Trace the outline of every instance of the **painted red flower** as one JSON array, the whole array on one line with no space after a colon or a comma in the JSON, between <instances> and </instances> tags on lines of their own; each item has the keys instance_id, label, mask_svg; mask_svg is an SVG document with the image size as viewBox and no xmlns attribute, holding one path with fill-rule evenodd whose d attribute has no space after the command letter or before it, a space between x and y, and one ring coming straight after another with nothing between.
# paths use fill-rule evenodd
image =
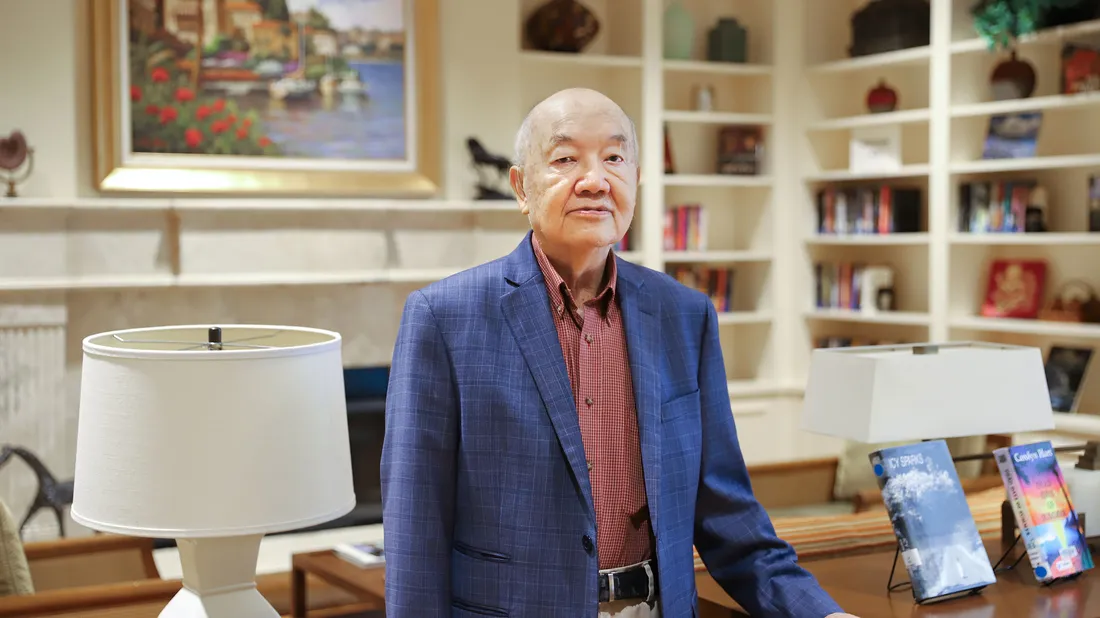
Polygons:
<instances>
[{"instance_id":1,"label":"painted red flower","mask_svg":"<svg viewBox=\"0 0 1100 618\"><path fill-rule=\"evenodd\" d=\"M151 78L153 82L160 83L168 81L170 76L168 72L165 68L161 67L157 67L152 70L151 74Z\"/></svg>"},{"instance_id":2,"label":"painted red flower","mask_svg":"<svg viewBox=\"0 0 1100 618\"><path fill-rule=\"evenodd\" d=\"M202 105L197 108L195 115L197 120L202 121L206 119L212 112L211 107L204 105Z\"/></svg>"},{"instance_id":3,"label":"painted red flower","mask_svg":"<svg viewBox=\"0 0 1100 618\"><path fill-rule=\"evenodd\" d=\"M260 147L266 147L272 144L272 142L268 137L264 136L264 137L259 138L258 143Z\"/></svg>"},{"instance_id":4,"label":"painted red flower","mask_svg":"<svg viewBox=\"0 0 1100 618\"><path fill-rule=\"evenodd\" d=\"M142 98L142 91L140 87L136 86L130 86L130 97L132 102L140 102Z\"/></svg>"},{"instance_id":5,"label":"painted red flower","mask_svg":"<svg viewBox=\"0 0 1100 618\"><path fill-rule=\"evenodd\" d=\"M230 114L226 117L226 121L231 125L237 122L237 118L234 114Z\"/></svg>"},{"instance_id":6,"label":"painted red flower","mask_svg":"<svg viewBox=\"0 0 1100 618\"><path fill-rule=\"evenodd\" d=\"M214 111L219 112L223 111L225 107L226 103L224 99L218 99L214 102L213 107Z\"/></svg>"},{"instance_id":7,"label":"painted red flower","mask_svg":"<svg viewBox=\"0 0 1100 618\"><path fill-rule=\"evenodd\" d=\"M178 111L173 107L167 106L162 108L160 114L160 121L162 125L166 124L177 119L178 115Z\"/></svg>"},{"instance_id":8,"label":"painted red flower","mask_svg":"<svg viewBox=\"0 0 1100 618\"><path fill-rule=\"evenodd\" d=\"M155 116L159 114L160 110L158 106L154 104L148 104L145 109L147 115Z\"/></svg>"},{"instance_id":9,"label":"painted red flower","mask_svg":"<svg viewBox=\"0 0 1100 618\"><path fill-rule=\"evenodd\" d=\"M185 142L189 148L196 148L201 144L203 137L202 132L196 128L188 128L184 133Z\"/></svg>"},{"instance_id":10,"label":"painted red flower","mask_svg":"<svg viewBox=\"0 0 1100 618\"><path fill-rule=\"evenodd\" d=\"M224 120L219 120L212 123L210 128L213 133L218 134L224 133L229 128L229 124Z\"/></svg>"},{"instance_id":11,"label":"painted red flower","mask_svg":"<svg viewBox=\"0 0 1100 618\"><path fill-rule=\"evenodd\" d=\"M193 90L185 87L181 87L176 90L175 96L176 100L182 103L191 101L195 99L195 94Z\"/></svg>"},{"instance_id":12,"label":"painted red flower","mask_svg":"<svg viewBox=\"0 0 1100 618\"><path fill-rule=\"evenodd\" d=\"M236 134L237 140L241 140L245 139L248 135L248 129L243 127L237 129Z\"/></svg>"},{"instance_id":13,"label":"painted red flower","mask_svg":"<svg viewBox=\"0 0 1100 618\"><path fill-rule=\"evenodd\" d=\"M241 126L247 129L251 127L252 125L252 119L250 118L246 118L241 121Z\"/></svg>"}]
</instances>

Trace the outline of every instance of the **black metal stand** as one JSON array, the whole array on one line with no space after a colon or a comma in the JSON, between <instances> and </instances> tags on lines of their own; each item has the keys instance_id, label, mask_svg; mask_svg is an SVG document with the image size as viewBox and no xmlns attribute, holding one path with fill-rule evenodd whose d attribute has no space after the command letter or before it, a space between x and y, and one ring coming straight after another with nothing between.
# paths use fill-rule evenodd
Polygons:
<instances>
[{"instance_id":1,"label":"black metal stand","mask_svg":"<svg viewBox=\"0 0 1100 618\"><path fill-rule=\"evenodd\" d=\"M998 574L1013 570L1022 560L1027 555L1026 551L1022 552L1010 565L1002 566L1002 564L1020 543L1022 537L1018 534L1012 543L993 566L994 573ZM1040 587L1050 587L1058 584L1075 580L1082 574L1079 572L1071 575L1062 577L1039 583Z\"/></svg>"},{"instance_id":2,"label":"black metal stand","mask_svg":"<svg viewBox=\"0 0 1100 618\"><path fill-rule=\"evenodd\" d=\"M893 581L896 570L897 562L901 552L900 544L897 544L895 554L887 586L888 593L891 593L906 589L907 587L911 588L912 584L911 581L900 582L895 584Z\"/></svg>"}]
</instances>

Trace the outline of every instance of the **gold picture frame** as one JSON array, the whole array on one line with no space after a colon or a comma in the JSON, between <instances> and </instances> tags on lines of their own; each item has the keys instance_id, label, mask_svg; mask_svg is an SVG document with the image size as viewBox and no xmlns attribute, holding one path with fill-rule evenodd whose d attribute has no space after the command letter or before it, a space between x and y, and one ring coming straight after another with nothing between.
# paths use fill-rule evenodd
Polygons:
<instances>
[{"instance_id":1,"label":"gold picture frame","mask_svg":"<svg viewBox=\"0 0 1100 618\"><path fill-rule=\"evenodd\" d=\"M135 32L133 10L147 10L150 2L161 8L158 17L163 19L165 5L180 6L187 3L201 11L225 11L223 0L95 0L91 6L93 69L92 77L95 178L97 190L107 193L265 194L270 195L390 197L431 197L439 192L441 168L438 0L400 0L404 15L401 63L404 159L358 159L291 157L264 157L262 149L254 156L234 157L233 153L134 152L136 116L155 107L151 102L141 110L141 88L130 85L131 32ZM203 47L195 44L200 61L176 59L172 67L183 66L185 78L196 80L187 100L176 90L176 98L189 104L189 123L202 116L194 111L196 92L202 94L198 79L208 70L202 64ZM301 70L315 69L305 49L306 34L300 34ZM271 138L247 136L253 150L271 146ZM201 20L193 35L198 42L211 36ZM244 139L253 125L242 120L239 127L228 126ZM252 6L268 6L267 2L234 2L233 11ZM206 124L209 139L227 137L225 123L215 136ZM291 28L308 28L305 21L287 21ZM202 128L192 128L192 138L201 143ZM341 50L334 32L327 47ZM373 104L365 81L361 97ZM358 68L343 80L358 82ZM281 25L283 40L295 31ZM336 92L351 97L341 81ZM177 120L161 114L161 125ZM316 34L308 39L316 52ZM324 141L319 137L314 145L324 148ZM243 36L238 27L233 34L240 40ZM325 95L334 96L331 84ZM325 56L325 63L331 63L333 56Z\"/></svg>"}]
</instances>

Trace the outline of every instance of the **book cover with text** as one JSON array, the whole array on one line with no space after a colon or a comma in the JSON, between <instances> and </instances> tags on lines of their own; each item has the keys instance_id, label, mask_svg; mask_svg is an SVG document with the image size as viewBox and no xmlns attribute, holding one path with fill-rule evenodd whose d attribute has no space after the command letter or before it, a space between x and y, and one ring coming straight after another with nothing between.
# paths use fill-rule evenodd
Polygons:
<instances>
[{"instance_id":1,"label":"book cover with text","mask_svg":"<svg viewBox=\"0 0 1100 618\"><path fill-rule=\"evenodd\" d=\"M1093 561L1052 445L1049 441L995 449L994 455L1007 490L1011 506L1037 580L1044 582L1077 574L1093 567Z\"/></svg>"},{"instance_id":2,"label":"book cover with text","mask_svg":"<svg viewBox=\"0 0 1100 618\"><path fill-rule=\"evenodd\" d=\"M943 439L882 449L869 455L911 582L914 597L918 602L978 590L995 582L995 576L986 550L979 534L946 444Z\"/></svg>"}]
</instances>

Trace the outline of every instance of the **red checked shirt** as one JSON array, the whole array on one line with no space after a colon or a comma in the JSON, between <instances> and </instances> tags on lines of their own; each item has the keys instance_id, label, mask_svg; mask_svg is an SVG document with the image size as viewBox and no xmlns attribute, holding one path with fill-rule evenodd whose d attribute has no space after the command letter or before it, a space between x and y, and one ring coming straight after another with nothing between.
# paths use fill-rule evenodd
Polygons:
<instances>
[{"instance_id":1,"label":"red checked shirt","mask_svg":"<svg viewBox=\"0 0 1100 618\"><path fill-rule=\"evenodd\" d=\"M632 565L650 558L652 550L651 532L640 449L639 434L625 332L616 292L617 269L613 253L608 258L608 283L595 298L578 308L570 291L532 235L533 249L546 283L553 315L574 396L585 453L597 522L597 539L599 569L608 569Z\"/></svg>"}]
</instances>

